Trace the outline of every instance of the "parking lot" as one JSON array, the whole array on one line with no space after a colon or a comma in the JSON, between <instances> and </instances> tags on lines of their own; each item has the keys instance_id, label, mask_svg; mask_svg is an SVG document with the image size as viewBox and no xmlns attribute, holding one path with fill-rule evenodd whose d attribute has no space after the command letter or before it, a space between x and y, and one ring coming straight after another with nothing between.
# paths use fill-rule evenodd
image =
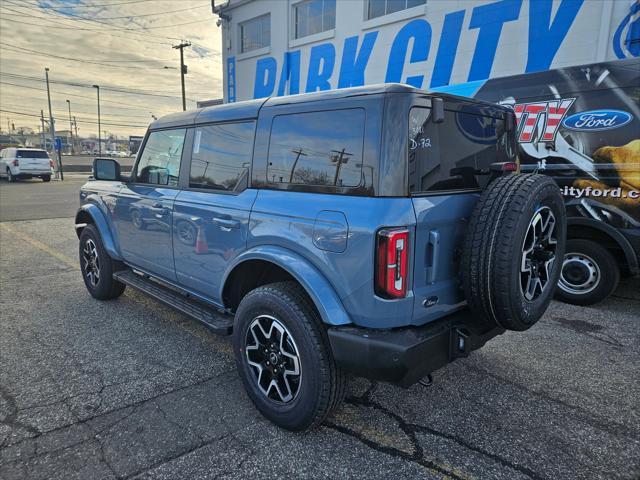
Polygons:
<instances>
[{"instance_id":1,"label":"parking lot","mask_svg":"<svg viewBox=\"0 0 640 480\"><path fill-rule=\"evenodd\" d=\"M89 296L80 277L72 215L83 176L70 174L65 182L0 183L0 479L195 478L496 478L513 479L638 478L640 471L640 280L625 280L612 298L594 307L577 307L554 302L540 323L524 334L506 333L477 352L435 373L432 387L415 386L407 390L362 379L351 379L346 402L319 430L297 434L281 430L264 420L251 405L236 374L230 339L211 334L206 328L130 289L118 300L100 303Z\"/></svg>"}]
</instances>

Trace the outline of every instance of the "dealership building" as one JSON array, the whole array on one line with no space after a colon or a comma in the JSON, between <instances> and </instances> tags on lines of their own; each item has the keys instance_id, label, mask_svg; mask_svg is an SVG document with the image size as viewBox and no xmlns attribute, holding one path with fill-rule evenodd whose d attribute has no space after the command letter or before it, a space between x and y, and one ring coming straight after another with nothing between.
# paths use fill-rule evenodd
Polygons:
<instances>
[{"instance_id":1,"label":"dealership building","mask_svg":"<svg viewBox=\"0 0 640 480\"><path fill-rule=\"evenodd\" d=\"M224 101L228 102L387 82L401 82L425 89L446 90L455 86L455 93L465 94L466 90L487 79L640 56L640 2L627 0L264 0L216 0L213 7L223 34Z\"/></svg>"}]
</instances>

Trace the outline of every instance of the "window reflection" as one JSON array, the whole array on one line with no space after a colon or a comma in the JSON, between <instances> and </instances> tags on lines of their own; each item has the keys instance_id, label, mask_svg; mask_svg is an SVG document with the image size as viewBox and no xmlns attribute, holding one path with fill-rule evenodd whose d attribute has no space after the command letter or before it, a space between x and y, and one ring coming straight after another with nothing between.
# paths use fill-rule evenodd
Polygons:
<instances>
[{"instance_id":1,"label":"window reflection","mask_svg":"<svg viewBox=\"0 0 640 480\"><path fill-rule=\"evenodd\" d=\"M277 116L273 119L267 170L267 181L271 183L281 183L346 187L357 186L364 182L362 176L362 160L365 114L363 109L348 109Z\"/></svg>"},{"instance_id":2,"label":"window reflection","mask_svg":"<svg viewBox=\"0 0 640 480\"><path fill-rule=\"evenodd\" d=\"M158 185L177 186L185 133L185 129L157 131L150 133L139 161L137 169L137 174L136 178L139 183L144 183Z\"/></svg>"}]
</instances>

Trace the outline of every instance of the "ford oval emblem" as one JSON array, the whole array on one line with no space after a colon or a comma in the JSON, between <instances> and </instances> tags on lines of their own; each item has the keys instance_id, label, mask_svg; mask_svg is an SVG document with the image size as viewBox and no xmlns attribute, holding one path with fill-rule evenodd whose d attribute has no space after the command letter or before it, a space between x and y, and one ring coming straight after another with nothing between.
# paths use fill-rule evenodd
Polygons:
<instances>
[{"instance_id":1,"label":"ford oval emblem","mask_svg":"<svg viewBox=\"0 0 640 480\"><path fill-rule=\"evenodd\" d=\"M621 127L629 123L633 119L633 115L625 111L617 110L593 110L576 113L566 118L563 122L563 126L571 130L580 131L598 131L609 130Z\"/></svg>"}]
</instances>

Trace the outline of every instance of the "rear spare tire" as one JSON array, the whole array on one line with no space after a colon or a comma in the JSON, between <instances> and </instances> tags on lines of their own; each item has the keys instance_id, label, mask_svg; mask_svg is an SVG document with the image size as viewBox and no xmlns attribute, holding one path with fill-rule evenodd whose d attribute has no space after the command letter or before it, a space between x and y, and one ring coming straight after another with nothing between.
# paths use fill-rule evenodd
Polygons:
<instances>
[{"instance_id":1,"label":"rear spare tire","mask_svg":"<svg viewBox=\"0 0 640 480\"><path fill-rule=\"evenodd\" d=\"M561 271L565 248L566 226L566 216L563 200L558 187L551 178L536 174L513 174L496 179L482 193L471 218L465 237L461 266L463 286L469 307L475 315L485 322L490 322L509 330L524 331L536 323L546 310L553 296Z\"/></svg>"}]
</instances>

